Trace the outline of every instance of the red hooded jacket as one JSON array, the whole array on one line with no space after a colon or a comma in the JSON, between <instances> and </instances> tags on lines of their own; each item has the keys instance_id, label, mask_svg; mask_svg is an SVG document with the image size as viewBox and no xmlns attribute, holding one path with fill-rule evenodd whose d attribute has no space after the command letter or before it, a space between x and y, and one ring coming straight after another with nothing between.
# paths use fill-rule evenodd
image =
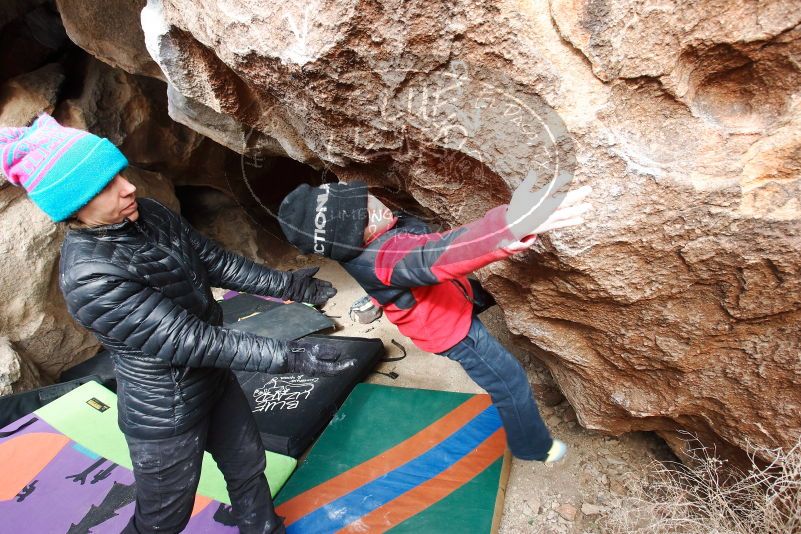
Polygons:
<instances>
[{"instance_id":1,"label":"red hooded jacket","mask_svg":"<svg viewBox=\"0 0 801 534\"><path fill-rule=\"evenodd\" d=\"M393 323L420 348L429 352L439 353L453 347L467 335L472 319L472 303L473 291L466 275L492 262L511 256L515 252L506 248L517 240L509 231L505 216L506 204L490 210L481 219L446 232L430 233L427 224L413 217L401 216L395 226L368 243L360 255L342 265L366 291L376 304L382 307L388 319Z\"/></svg>"}]
</instances>

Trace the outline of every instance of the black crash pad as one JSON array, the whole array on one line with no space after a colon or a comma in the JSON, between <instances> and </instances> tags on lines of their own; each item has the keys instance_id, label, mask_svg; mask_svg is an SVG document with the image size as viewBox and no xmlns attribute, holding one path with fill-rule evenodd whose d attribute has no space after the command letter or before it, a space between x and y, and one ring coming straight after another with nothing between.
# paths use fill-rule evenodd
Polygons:
<instances>
[{"instance_id":1,"label":"black crash pad","mask_svg":"<svg viewBox=\"0 0 801 534\"><path fill-rule=\"evenodd\" d=\"M46 405L85 383L92 381L102 382L97 376L91 375L72 380L19 393L0 397L0 428L5 426Z\"/></svg>"},{"instance_id":2,"label":"black crash pad","mask_svg":"<svg viewBox=\"0 0 801 534\"><path fill-rule=\"evenodd\" d=\"M116 376L113 363L110 352L106 350L102 350L91 358L62 372L59 378L59 383L62 383L83 378L91 375L106 388L116 392L117 387Z\"/></svg>"},{"instance_id":3,"label":"black crash pad","mask_svg":"<svg viewBox=\"0 0 801 534\"><path fill-rule=\"evenodd\" d=\"M227 326L249 316L276 308L285 304L278 302L257 297L252 295L244 294L240 294L233 297L218 301L223 311L223 324Z\"/></svg>"},{"instance_id":4,"label":"black crash pad","mask_svg":"<svg viewBox=\"0 0 801 534\"><path fill-rule=\"evenodd\" d=\"M338 346L343 358L353 358L357 360L356 367L333 377L311 377L301 374L287 374L275 375L263 373L235 372L252 409L266 449L281 454L298 457L308 448L329 422L355 386L371 371L384 355L384 347L380 339L333 336L311 335L304 338Z\"/></svg>"},{"instance_id":5,"label":"black crash pad","mask_svg":"<svg viewBox=\"0 0 801 534\"><path fill-rule=\"evenodd\" d=\"M383 343L378 339L354 338L337 336L307 335L334 327L331 320L312 307L297 303L284 304L267 301L250 295L241 294L221 302L225 316L224 323L230 328L250 332L258 335L284 340L303 339L318 339L323 342L336 345L344 357L357 359L357 367L333 377L310 377L300 374L277 375L236 371L236 375L252 409L266 450L295 457L301 455L322 431L352 390L373 368L384 355Z\"/></svg>"},{"instance_id":6,"label":"black crash pad","mask_svg":"<svg viewBox=\"0 0 801 534\"><path fill-rule=\"evenodd\" d=\"M245 294L241 294L234 297L220 302L224 315L223 324L228 327L262 336L285 340L297 339L306 335L331 329L335 326L332 320L314 308L300 303L280 303Z\"/></svg>"}]
</instances>

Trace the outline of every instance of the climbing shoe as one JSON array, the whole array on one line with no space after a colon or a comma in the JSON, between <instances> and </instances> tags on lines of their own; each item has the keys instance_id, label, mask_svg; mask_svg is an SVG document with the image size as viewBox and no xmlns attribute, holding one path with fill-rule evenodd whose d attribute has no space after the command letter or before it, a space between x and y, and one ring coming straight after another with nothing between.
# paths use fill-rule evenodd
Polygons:
<instances>
[{"instance_id":1,"label":"climbing shoe","mask_svg":"<svg viewBox=\"0 0 801 534\"><path fill-rule=\"evenodd\" d=\"M548 452L546 459L545 458L544 463L552 463L556 462L560 460L564 457L567 452L567 445L563 442L555 438L551 447Z\"/></svg>"}]
</instances>

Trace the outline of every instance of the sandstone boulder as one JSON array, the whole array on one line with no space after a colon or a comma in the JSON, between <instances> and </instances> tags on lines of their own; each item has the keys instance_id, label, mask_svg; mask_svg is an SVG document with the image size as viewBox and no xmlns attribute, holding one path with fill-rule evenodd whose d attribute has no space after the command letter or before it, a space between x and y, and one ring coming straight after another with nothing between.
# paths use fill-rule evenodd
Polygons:
<instances>
[{"instance_id":1,"label":"sandstone boulder","mask_svg":"<svg viewBox=\"0 0 801 534\"><path fill-rule=\"evenodd\" d=\"M167 116L165 86L163 82L145 77L132 75L90 58L85 66L79 95L59 101L54 117L62 123L77 128L87 129L112 141L120 148L132 164L155 171L177 173L183 171L198 146L205 137L173 121Z\"/></svg>"},{"instance_id":2,"label":"sandstone boulder","mask_svg":"<svg viewBox=\"0 0 801 534\"><path fill-rule=\"evenodd\" d=\"M88 357L96 351L97 344L93 337L75 324L67 313L57 283L59 250L65 231L64 225L56 225L30 202L20 188L5 184L0 191L0 297L4 305L0 308L0 332L9 339L24 365L30 365L37 369L44 383L53 381L63 369L71 363Z\"/></svg>"},{"instance_id":3,"label":"sandstone boulder","mask_svg":"<svg viewBox=\"0 0 801 534\"><path fill-rule=\"evenodd\" d=\"M52 113L55 107L59 90L65 79L62 66L57 63L53 63L29 73L23 74L8 81L0 87L0 126L22 126L30 124L42 112Z\"/></svg>"},{"instance_id":4,"label":"sandstone boulder","mask_svg":"<svg viewBox=\"0 0 801 534\"><path fill-rule=\"evenodd\" d=\"M111 68L93 58L83 63L84 68L66 72L62 64L54 63L9 80L0 89L0 126L26 126L42 111L52 112L64 125L87 129L118 144L133 164L123 172L139 189L138 195L155 197L176 211L180 208L172 182L165 174L185 172L188 165L196 165L194 151L206 144L202 136L170 120L167 116L165 86L161 81L136 76ZM62 370L93 355L99 349L96 340L69 317L57 284L59 251L66 229L64 224L55 225L25 197L24 191L0 179L0 299L0 335L5 341L0 351L0 388L3 392L16 391L52 382ZM215 152L213 148L203 153L213 160ZM65 99L64 85L70 86Z\"/></svg>"},{"instance_id":5,"label":"sandstone boulder","mask_svg":"<svg viewBox=\"0 0 801 534\"><path fill-rule=\"evenodd\" d=\"M85 2L81 0L57 0L56 4L64 20L67 34L71 40L94 56L110 65L124 70L130 73L161 78L161 71L148 53L144 45L142 30L139 24L139 13L145 4L144 0L121 0L98 2Z\"/></svg>"},{"instance_id":6,"label":"sandstone boulder","mask_svg":"<svg viewBox=\"0 0 801 534\"><path fill-rule=\"evenodd\" d=\"M229 195L213 188L192 186L180 188L181 202L187 207L182 214L200 232L219 243L227 249L255 260L272 265L278 263L282 257L298 255L296 250L289 246L284 239L278 237L281 231L276 228L265 228L252 218L239 203Z\"/></svg>"},{"instance_id":7,"label":"sandstone boulder","mask_svg":"<svg viewBox=\"0 0 801 534\"><path fill-rule=\"evenodd\" d=\"M36 387L39 383L39 377L36 368L31 366L16 353L9 340L4 337L0 337L0 396L7 395Z\"/></svg>"},{"instance_id":8,"label":"sandstone boulder","mask_svg":"<svg viewBox=\"0 0 801 534\"><path fill-rule=\"evenodd\" d=\"M69 41L66 36L59 14L50 3L40 0L26 1L10 0L0 4L0 68L0 81L5 81L36 69L59 59L58 57L68 46Z\"/></svg>"},{"instance_id":9,"label":"sandstone boulder","mask_svg":"<svg viewBox=\"0 0 801 534\"><path fill-rule=\"evenodd\" d=\"M450 225L468 221L503 200L529 171L594 186L594 212L585 227L551 233L532 251L479 273L504 308L509 327L534 342L584 425L614 433L656 429L680 451L683 429L730 455L752 443L768 447L792 445L801 433L801 350L800 194L801 137L800 11L788 0L735 3L707 0L692 5L631 0L591 1L473 2L296 2L200 4L186 0L148 0L141 19L146 45L170 86L170 115L246 155L281 153L348 179L364 178Z\"/></svg>"}]
</instances>

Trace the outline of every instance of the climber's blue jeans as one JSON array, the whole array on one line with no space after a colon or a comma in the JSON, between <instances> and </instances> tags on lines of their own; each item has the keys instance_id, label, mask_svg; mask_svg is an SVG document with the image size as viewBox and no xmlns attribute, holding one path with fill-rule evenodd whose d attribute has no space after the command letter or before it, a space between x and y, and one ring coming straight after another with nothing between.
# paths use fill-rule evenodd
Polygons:
<instances>
[{"instance_id":1,"label":"climber's blue jeans","mask_svg":"<svg viewBox=\"0 0 801 534\"><path fill-rule=\"evenodd\" d=\"M473 316L471 327L465 339L441 354L460 363L471 378L480 386L488 392L501 417L507 436L508 446L514 456L524 460L544 460L552 444L552 438L540 415L526 374L519 362L500 342L489 333L478 317Z\"/></svg>"}]
</instances>

